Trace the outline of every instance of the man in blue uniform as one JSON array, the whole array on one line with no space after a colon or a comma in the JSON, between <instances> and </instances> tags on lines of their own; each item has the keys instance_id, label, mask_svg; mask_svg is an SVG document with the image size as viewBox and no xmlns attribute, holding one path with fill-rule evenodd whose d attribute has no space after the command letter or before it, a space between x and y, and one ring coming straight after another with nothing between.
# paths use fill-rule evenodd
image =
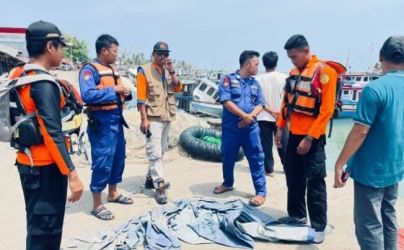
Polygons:
<instances>
[{"instance_id":1,"label":"man in blue uniform","mask_svg":"<svg viewBox=\"0 0 404 250\"><path fill-rule=\"evenodd\" d=\"M125 143L123 127L127 125L122 115L122 110L125 99L131 98L129 89L124 87L118 74L112 66L116 60L117 56L118 43L116 39L109 35L101 35L96 42L96 46L97 58L91 63L84 65L80 72L79 80L82 99L87 104L88 124L87 131L91 145L92 163L92 174L90 188L93 195L93 209L91 214L100 219L105 220L110 220L114 218L113 213L106 209L101 200L101 193L108 184L108 202L114 202L122 204L132 204L133 200L118 193L117 188L117 184L121 182L125 163Z\"/></svg>"},{"instance_id":2,"label":"man in blue uniform","mask_svg":"<svg viewBox=\"0 0 404 250\"><path fill-rule=\"evenodd\" d=\"M220 100L223 105L222 130L222 148L223 174L224 182L212 191L216 194L224 193L233 189L234 179L234 170L235 162L241 145L249 163L250 168L255 190L255 196L250 201L250 205L259 206L265 202L266 192L266 183L264 167L264 155L260 139L259 129L256 117L263 108L264 104L261 87L257 81L252 76L257 74L259 62L259 53L254 51L247 51L241 53L239 61L240 63L240 70L225 76L219 86Z\"/></svg>"}]
</instances>

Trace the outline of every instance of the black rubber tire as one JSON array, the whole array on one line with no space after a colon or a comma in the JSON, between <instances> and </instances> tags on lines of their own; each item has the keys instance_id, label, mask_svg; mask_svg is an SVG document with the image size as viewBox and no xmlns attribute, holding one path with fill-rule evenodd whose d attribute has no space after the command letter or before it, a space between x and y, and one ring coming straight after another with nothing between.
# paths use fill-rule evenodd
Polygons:
<instances>
[{"instance_id":1,"label":"black rubber tire","mask_svg":"<svg viewBox=\"0 0 404 250\"><path fill-rule=\"evenodd\" d=\"M187 129L182 132L179 139L179 143L184 150L193 157L206 160L220 162L222 161L222 157L221 146L216 144L212 144L205 141L202 138L207 135L212 137L221 138L221 132L211 129L195 126ZM241 147L236 161L243 159L244 155Z\"/></svg>"}]
</instances>

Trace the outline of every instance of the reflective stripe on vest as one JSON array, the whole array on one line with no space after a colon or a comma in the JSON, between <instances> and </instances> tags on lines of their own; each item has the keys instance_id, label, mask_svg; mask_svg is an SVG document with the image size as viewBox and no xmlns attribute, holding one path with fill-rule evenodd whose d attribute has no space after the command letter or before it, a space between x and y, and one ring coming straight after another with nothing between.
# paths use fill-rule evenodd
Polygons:
<instances>
[{"instance_id":1,"label":"reflective stripe on vest","mask_svg":"<svg viewBox=\"0 0 404 250\"><path fill-rule=\"evenodd\" d=\"M96 88L100 90L101 89L118 86L123 86L122 81L119 74L112 68L96 63L92 63L89 65L92 65L96 70L100 77L100 81ZM103 103L92 105L88 105L88 109L91 111L106 110L111 110L119 108L117 100L113 102ZM120 95L121 101L123 105L126 98L122 95Z\"/></svg>"}]
</instances>

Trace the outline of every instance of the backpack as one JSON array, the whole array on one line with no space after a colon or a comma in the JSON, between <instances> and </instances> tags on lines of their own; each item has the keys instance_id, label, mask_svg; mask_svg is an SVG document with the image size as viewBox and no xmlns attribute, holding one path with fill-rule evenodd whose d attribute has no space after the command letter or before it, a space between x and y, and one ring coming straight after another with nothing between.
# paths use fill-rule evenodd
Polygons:
<instances>
[{"instance_id":1,"label":"backpack","mask_svg":"<svg viewBox=\"0 0 404 250\"><path fill-rule=\"evenodd\" d=\"M66 80L57 80L57 81L61 87L61 89L66 101L66 103L62 109L62 131L68 135L74 133L79 134L79 130L82 122L80 113L81 114L83 110L84 104L81 97L79 93L76 89L71 83Z\"/></svg>"},{"instance_id":2,"label":"backpack","mask_svg":"<svg viewBox=\"0 0 404 250\"><path fill-rule=\"evenodd\" d=\"M23 64L14 69L16 70L15 79L10 79L5 76L0 77L0 141L5 142L10 142L12 147L21 150L25 150L28 146L42 144L43 139L39 129L38 121L34 112L27 114L24 109L18 94L18 88L28 84L35 84L35 82L46 81L55 83L59 88L65 99L66 104L62 108L62 126L67 122L75 121L76 124L79 119L80 124L74 126L74 130L69 129L62 132L69 134L80 128L81 121L79 118L83 108L83 103L81 98L77 91L71 84L64 80L57 80L47 72L35 67L31 65L26 66L31 70L44 71L40 73L29 77L25 73L27 70Z\"/></svg>"}]
</instances>

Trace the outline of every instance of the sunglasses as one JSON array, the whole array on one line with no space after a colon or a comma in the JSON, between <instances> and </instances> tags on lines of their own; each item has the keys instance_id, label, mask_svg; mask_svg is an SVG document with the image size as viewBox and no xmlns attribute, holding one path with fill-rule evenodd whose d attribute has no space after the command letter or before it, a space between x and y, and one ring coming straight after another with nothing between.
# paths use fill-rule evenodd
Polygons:
<instances>
[{"instance_id":1,"label":"sunglasses","mask_svg":"<svg viewBox=\"0 0 404 250\"><path fill-rule=\"evenodd\" d=\"M168 57L169 55L169 53L158 53L156 54L160 57Z\"/></svg>"}]
</instances>

